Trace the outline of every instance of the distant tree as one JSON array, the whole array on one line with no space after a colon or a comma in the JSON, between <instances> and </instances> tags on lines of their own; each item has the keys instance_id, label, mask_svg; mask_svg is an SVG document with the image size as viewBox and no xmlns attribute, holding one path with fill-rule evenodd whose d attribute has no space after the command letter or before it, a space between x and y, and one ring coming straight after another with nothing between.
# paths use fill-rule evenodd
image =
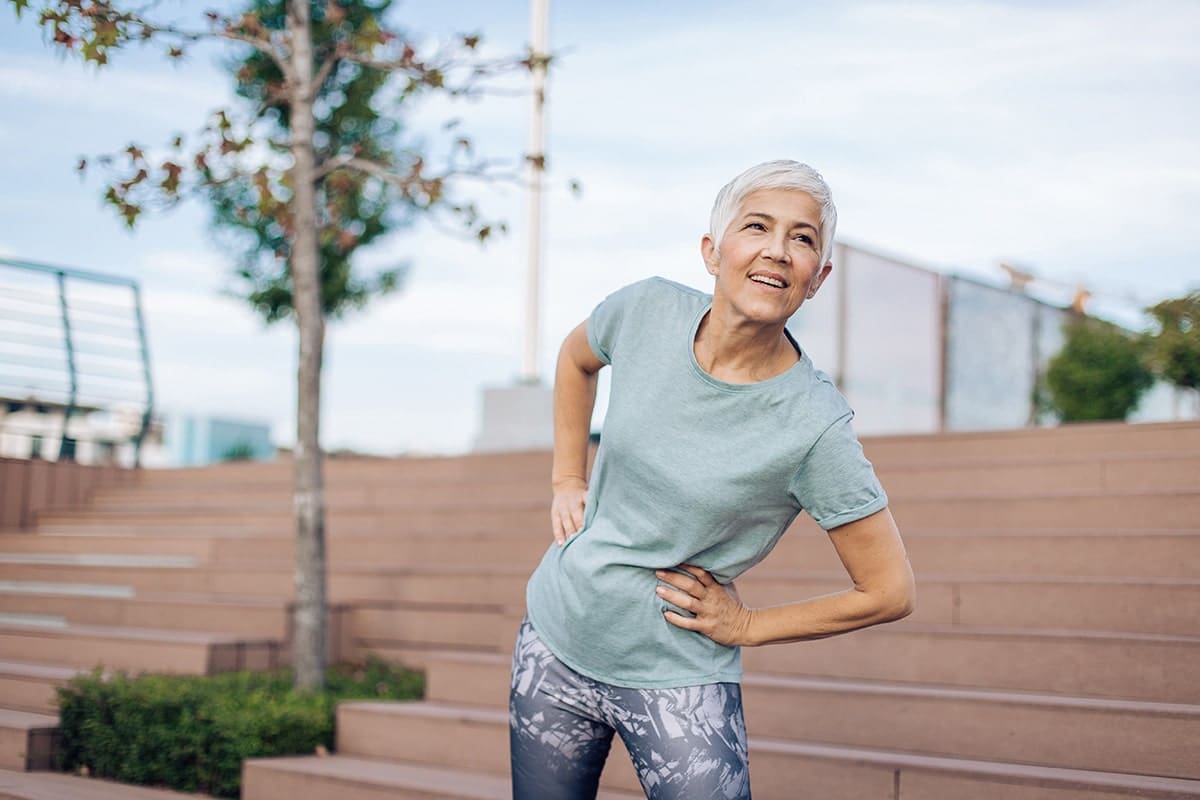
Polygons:
<instances>
[{"instance_id":1,"label":"distant tree","mask_svg":"<svg viewBox=\"0 0 1200 800\"><path fill-rule=\"evenodd\" d=\"M1124 420L1136 407L1142 395L1153 384L1153 376L1143 362L1144 348L1141 339L1115 325L1094 318L1078 315L1068 321L1064 327L1065 343L1059 353L1049 361L1045 377L1050 407L1064 422L1107 420Z\"/></svg>"},{"instance_id":2,"label":"distant tree","mask_svg":"<svg viewBox=\"0 0 1200 800\"><path fill-rule=\"evenodd\" d=\"M226 14L181 6L179 13L203 13L197 28L152 19L158 3L125 4L114 0L43 0L34 3L38 21L54 44L95 65L106 65L111 55L132 42L160 43L168 59L179 59L195 42L222 40L253 53L238 73L242 95L256 102L252 110L218 110L194 141L177 135L162 156L151 156L146 148L131 143L119 156L98 159L113 176L104 196L131 228L146 206L169 207L187 195L203 195L214 203L218 224L240 227L254 238L242 269L247 299L270 320L292 317L299 332L294 497L297 537L296 595L293 650L298 688L321 687L326 667L325 502L319 434L320 386L326 316L365 303L371 294L394 288L397 275L384 273L366 281L351 276L349 254L385 230L386 205L397 199L407 211L449 218L467 234L485 242L498 226L483 219L474 204L456 199L453 190L464 177L496 177L495 167L474 156L470 140L446 129L450 145L445 163L434 165L432 153L414 145L400 149L388 141L388 123L370 116L362 105L379 99L377 82L392 79L395 90L390 115L423 94L462 96L480 93L489 79L504 71L544 69L550 59L542 54L488 62L477 56L478 35L465 35L437 51L422 56L413 40L390 28L382 13L389 3L364 0L254 1L247 11ZM31 7L30 0L8 0L19 17Z\"/></svg>"},{"instance_id":3,"label":"distant tree","mask_svg":"<svg viewBox=\"0 0 1200 800\"><path fill-rule=\"evenodd\" d=\"M371 299L399 288L404 271L398 267L363 277L352 268L353 254L394 230L411 223L422 210L395 187L356 170L343 168L332 172L317 184L318 240L323 311L328 318L340 318L347 310L363 308ZM259 190L251 176L204 185L203 191L212 206L214 227L231 233L242 250L235 295L248 301L269 324L292 316L293 309L292 285L287 267L290 241L271 213L262 213L257 205ZM330 71L319 91L315 119L314 146L318 161L326 161L348 151L381 164L403 162L400 114L383 112L391 73L347 62ZM258 50L230 63L238 95L251 104L247 110L259 114L270 139L288 139L291 111L287 97L277 90L284 78L277 64ZM377 23L392 5L392 0L341 3L344 15L335 26L325 14L314 13L313 46L319 52L328 52L345 26L354 31ZM261 19L267 30L280 31L286 27L285 0L255 0L247 10Z\"/></svg>"},{"instance_id":4,"label":"distant tree","mask_svg":"<svg viewBox=\"0 0 1200 800\"><path fill-rule=\"evenodd\" d=\"M1148 357L1154 371L1167 381L1180 388L1195 390L1200 389L1200 289L1182 297L1161 302L1146 310L1157 322L1158 330L1148 335Z\"/></svg>"}]
</instances>

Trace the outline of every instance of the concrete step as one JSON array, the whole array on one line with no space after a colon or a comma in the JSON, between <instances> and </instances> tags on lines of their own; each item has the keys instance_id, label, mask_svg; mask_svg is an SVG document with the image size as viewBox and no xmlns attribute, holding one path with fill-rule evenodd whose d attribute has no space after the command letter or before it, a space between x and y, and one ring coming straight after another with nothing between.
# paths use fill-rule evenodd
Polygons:
<instances>
[{"instance_id":1,"label":"concrete step","mask_svg":"<svg viewBox=\"0 0 1200 800\"><path fill-rule=\"evenodd\" d=\"M86 584L130 587L134 593L175 591L196 593L233 594L252 596L290 596L294 580L291 568L282 563L260 568L232 567L226 570L214 565L204 567L136 566L103 566L62 563L28 563L22 564L0 563L0 582L13 583L24 581L51 584Z\"/></svg>"},{"instance_id":2,"label":"concrete step","mask_svg":"<svg viewBox=\"0 0 1200 800\"><path fill-rule=\"evenodd\" d=\"M286 599L271 597L241 597L225 595L177 593L143 593L133 597L99 596L73 590L73 585L36 585L41 591L31 591L24 586L13 592L10 586L0 584L0 613L45 613L59 616L74 624L141 627L157 627L169 621L172 628L281 640L287 638L289 627L289 604Z\"/></svg>"},{"instance_id":3,"label":"concrete step","mask_svg":"<svg viewBox=\"0 0 1200 800\"><path fill-rule=\"evenodd\" d=\"M1049 428L1029 428L1016 430L956 432L933 435L923 434L863 437L862 441L867 455L873 462L883 465L893 462L907 463L937 459L1050 457L1090 455L1179 454L1200 452L1200 422L1181 422L1138 424L1114 423L1078 423Z\"/></svg>"},{"instance_id":4,"label":"concrete step","mask_svg":"<svg viewBox=\"0 0 1200 800\"><path fill-rule=\"evenodd\" d=\"M753 648L742 651L746 671L783 675L889 681L894 682L1064 694L1078 696L1191 704L1200 704L1200 637L1125 634L984 627L921 625L903 622L821 640Z\"/></svg>"},{"instance_id":5,"label":"concrete step","mask_svg":"<svg viewBox=\"0 0 1200 800\"><path fill-rule=\"evenodd\" d=\"M1197 632L1195 620L1200 618L1200 579L1079 578L1059 576L991 577L928 575L917 565L920 600L912 620L933 624L1156 634L1191 635ZM377 610L356 612L355 634L369 639L407 639L386 629L387 619L397 614L395 625L409 625L401 619L405 605L426 603L457 608L472 606L471 612L485 618L492 607L505 606L507 618L519 618L519 608L523 605L527 570L461 566L454 568L439 565L395 570L390 592L380 592L396 602L395 611ZM745 602L754 607L797 601L851 587L844 572L807 572L773 569L764 565L746 574L737 584ZM464 635L491 642L486 622L464 627ZM336 564L333 573L335 583L344 572ZM449 619L439 630L461 625Z\"/></svg>"},{"instance_id":6,"label":"concrete step","mask_svg":"<svg viewBox=\"0 0 1200 800\"><path fill-rule=\"evenodd\" d=\"M204 531L229 527L258 534L285 534L294 531L294 517L289 510L258 512L232 507L224 511L206 511L202 517L186 510L178 513L155 511L141 513L128 509L117 511L58 511L38 515L38 531L46 533L76 533L99 532L107 535L169 528L179 531ZM466 533L484 534L499 531L547 530L548 511L543 503L526 507L497 509L454 508L436 509L415 508L402 512L368 512L355 509L344 510L332 509L326 514L329 530L352 530L359 533L390 533L394 535L417 533L436 533L451 529Z\"/></svg>"},{"instance_id":7,"label":"concrete step","mask_svg":"<svg viewBox=\"0 0 1200 800\"><path fill-rule=\"evenodd\" d=\"M553 455L548 450L516 453L498 453L421 457L324 459L327 485L335 486L342 482L353 482L363 475L388 474L397 480L410 476L428 480L486 480L502 474L510 478L549 478ZM291 480L294 468L290 460L280 459L273 462L222 464L199 468L143 470L138 485L150 488L174 485L197 485L238 483L249 485L266 482L284 484Z\"/></svg>"},{"instance_id":8,"label":"concrete step","mask_svg":"<svg viewBox=\"0 0 1200 800\"><path fill-rule=\"evenodd\" d=\"M244 768L242 800L404 800L444 800L451 798L466 800L507 800L512 797L510 779L505 775L433 767L417 764L338 755L329 757L257 759L247 761ZM598 800L637 800L646 796L641 792L628 792L605 789L597 794Z\"/></svg>"},{"instance_id":9,"label":"concrete step","mask_svg":"<svg viewBox=\"0 0 1200 800\"><path fill-rule=\"evenodd\" d=\"M1200 741L1200 706L1075 698L1049 694L986 691L862 681L775 676L749 673L742 684L748 729L759 737L877 748L934 755L998 760L1041 765L1200 779L1195 744ZM426 701L445 705L507 708L511 659L505 655L441 653L426 663Z\"/></svg>"},{"instance_id":10,"label":"concrete step","mask_svg":"<svg viewBox=\"0 0 1200 800\"><path fill-rule=\"evenodd\" d=\"M20 771L47 770L53 768L53 757L58 725L58 715L52 715L5 709L0 708L0 769Z\"/></svg>"},{"instance_id":11,"label":"concrete step","mask_svg":"<svg viewBox=\"0 0 1200 800\"><path fill-rule=\"evenodd\" d=\"M1149 578L1200 578L1200 535L1187 531L1131 532L1062 532L1021 530L971 532L906 529L901 533L913 567L927 573L987 576L1038 575ZM758 569L787 568L834 571L843 569L834 549L822 532L798 525L786 533Z\"/></svg>"},{"instance_id":12,"label":"concrete step","mask_svg":"<svg viewBox=\"0 0 1200 800\"><path fill-rule=\"evenodd\" d=\"M220 634L140 628L75 625L56 626L14 625L0 625L0 660L55 664L90 669L100 664L107 669L134 672L167 672L187 674L208 674L236 670L265 670L280 666L280 642L267 639L253 639Z\"/></svg>"},{"instance_id":13,"label":"concrete step","mask_svg":"<svg viewBox=\"0 0 1200 800\"><path fill-rule=\"evenodd\" d=\"M0 554L37 553L54 553L125 554L134 553L145 555L190 557L199 561L207 560L211 554L212 539L208 537L152 537L133 535L98 536L52 535L30 532L0 533Z\"/></svg>"},{"instance_id":14,"label":"concrete step","mask_svg":"<svg viewBox=\"0 0 1200 800\"><path fill-rule=\"evenodd\" d=\"M425 649L454 648L482 649L499 652L512 646L516 630L523 616L523 606L487 605L483 604L410 602L406 603L392 603L385 606L355 606L350 614L355 647L372 651L389 648L411 646Z\"/></svg>"},{"instance_id":15,"label":"concrete step","mask_svg":"<svg viewBox=\"0 0 1200 800\"><path fill-rule=\"evenodd\" d=\"M0 708L45 714L58 714L58 706L56 690L66 685L71 678L80 672L79 668L58 665L38 664L3 660L0 664Z\"/></svg>"},{"instance_id":16,"label":"concrete step","mask_svg":"<svg viewBox=\"0 0 1200 800\"><path fill-rule=\"evenodd\" d=\"M902 528L975 529L1018 529L1022 527L1113 530L1200 530L1200 491L1058 492L1039 495L964 497L957 493L893 499L892 510ZM489 509L472 506L416 507L401 511L371 511L358 508L330 509L326 520L332 531L344 527L358 532L387 531L400 535L456 529L463 532L506 534L546 530L548 512L543 502ZM50 532L98 530L109 532L203 524L209 528L227 525L266 533L292 530L293 520L290 510L282 507L275 511L251 511L235 506L206 510L199 516L194 510L162 511L112 510L60 511L38 515L38 529Z\"/></svg>"},{"instance_id":17,"label":"concrete step","mask_svg":"<svg viewBox=\"0 0 1200 800\"><path fill-rule=\"evenodd\" d=\"M1117 529L1162 529L1200 531L1200 492L1194 491L1089 492L1046 494L1042 496L967 498L952 494L922 498L905 498L891 503L892 511L903 531L905 527L972 529L1019 529L1023 527L1112 530Z\"/></svg>"},{"instance_id":18,"label":"concrete step","mask_svg":"<svg viewBox=\"0 0 1200 800\"><path fill-rule=\"evenodd\" d=\"M1002 577L948 576L926 573L919 562L913 564L918 584L919 601L910 621L935 624L1044 629L1065 629L1114 632L1196 635L1200 616L1200 579L1081 578L1062 576L1022 576ZM781 604L853 588L850 579L843 574L774 569L763 566L749 572L736 582L743 601L753 608Z\"/></svg>"},{"instance_id":19,"label":"concrete step","mask_svg":"<svg viewBox=\"0 0 1200 800\"><path fill-rule=\"evenodd\" d=\"M1006 762L928 756L887 750L787 741L751 736L752 785L757 798L794 798L802 782L804 795L822 798L906 797L945 800L953 798L1061 798L1075 800L1098 797L1200 797L1200 781L1036 766ZM507 764L508 712L500 709L480 709L423 703L342 703L338 709L338 752L380 759L404 758L444 768L503 774ZM636 792L640 786L624 752L615 743L600 783L602 787Z\"/></svg>"},{"instance_id":20,"label":"concrete step","mask_svg":"<svg viewBox=\"0 0 1200 800\"><path fill-rule=\"evenodd\" d=\"M1062 533L1045 530L962 532L907 529L902 532L911 560L922 572L967 575L1058 575L1111 577L1200 578L1200 531ZM366 563L410 565L459 564L465 551L478 563L536 566L552 540L540 530L485 535L447 531L435 534L354 534L333 532L326 541L331 565ZM827 537L809 521L795 524L764 562L762 566L837 572L843 568ZM283 534L267 536L227 536L202 540L213 561L293 561L293 537ZM112 552L130 552L143 541L148 548L165 539L149 534L124 537L94 537L100 542L121 543L121 548L95 547ZM30 538L60 540L78 550L89 550L90 536L43 536Z\"/></svg>"},{"instance_id":21,"label":"concrete step","mask_svg":"<svg viewBox=\"0 0 1200 800\"><path fill-rule=\"evenodd\" d=\"M891 460L874 464L891 496L897 499L951 491L965 495L1014 494L1040 494L1049 491L1120 491L1200 488L1200 456L1187 452L1125 454L948 458ZM227 501L240 507L291 507L292 488L289 476L274 483L235 482L147 486L121 486L98 488L92 500L92 508L170 509L183 507L208 509ZM326 501L330 507L400 508L461 503L467 482L460 478L439 479L416 473L398 478L383 464L348 480L326 482ZM516 480L507 474L484 475L468 479L472 504L496 506L534 502L549 503L548 474Z\"/></svg>"},{"instance_id":22,"label":"concrete step","mask_svg":"<svg viewBox=\"0 0 1200 800\"><path fill-rule=\"evenodd\" d=\"M326 486L326 507L337 510L360 508L401 513L413 507L430 508L460 507L468 496L473 505L494 508L540 504L548 506L552 496L548 481L514 481L506 476L500 480L470 482L433 482L422 480L397 481L384 473L373 475L371 481L343 486ZM175 512L180 510L221 511L232 506L245 510L290 512L293 508L292 486L250 486L228 485L216 492L212 486L199 489L184 487L153 491L125 488L98 491L88 508L98 510L129 510Z\"/></svg>"},{"instance_id":23,"label":"concrete step","mask_svg":"<svg viewBox=\"0 0 1200 800\"><path fill-rule=\"evenodd\" d=\"M1200 491L1200 457L1193 452L1126 455L1031 457L948 459L875 464L878 475L892 498L900 499L953 493L968 496L1043 494L1047 492L1148 491L1155 492L1165 490Z\"/></svg>"},{"instance_id":24,"label":"concrete step","mask_svg":"<svg viewBox=\"0 0 1200 800\"><path fill-rule=\"evenodd\" d=\"M104 780L80 777L61 773L45 772L28 773L0 770L0 800L205 800L208 796L197 794L184 794L166 790L127 785Z\"/></svg>"}]
</instances>

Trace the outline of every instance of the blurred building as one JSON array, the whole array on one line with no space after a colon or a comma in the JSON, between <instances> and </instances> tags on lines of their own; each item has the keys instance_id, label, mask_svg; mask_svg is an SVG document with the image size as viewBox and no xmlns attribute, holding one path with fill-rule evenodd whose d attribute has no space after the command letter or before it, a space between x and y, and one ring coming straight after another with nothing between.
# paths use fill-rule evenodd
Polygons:
<instances>
[{"instance_id":1,"label":"blurred building","mask_svg":"<svg viewBox=\"0 0 1200 800\"><path fill-rule=\"evenodd\" d=\"M276 450L270 439L270 425L264 422L190 414L171 414L166 417L164 428L164 465L177 467L202 466L227 460L268 460L274 457Z\"/></svg>"},{"instance_id":2,"label":"blurred building","mask_svg":"<svg viewBox=\"0 0 1200 800\"><path fill-rule=\"evenodd\" d=\"M838 241L834 247L834 269L815 300L805 304L787 325L818 366L831 375L856 410L856 430L863 434L934 432L944 430L1008 429L1055 422L1039 411L1036 394L1049 361L1063 345L1062 327L1071 311L1028 295L1022 281L1013 280L1010 287L993 286L976 279L939 273ZM1192 417L1171 387L1159 384L1147 394L1132 420L1144 421Z\"/></svg>"}]
</instances>

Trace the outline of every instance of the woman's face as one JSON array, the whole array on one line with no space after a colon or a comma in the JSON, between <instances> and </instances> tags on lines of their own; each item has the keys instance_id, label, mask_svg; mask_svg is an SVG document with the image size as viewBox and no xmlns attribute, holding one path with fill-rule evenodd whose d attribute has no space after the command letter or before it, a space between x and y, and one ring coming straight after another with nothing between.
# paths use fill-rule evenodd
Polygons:
<instances>
[{"instance_id":1,"label":"woman's face","mask_svg":"<svg viewBox=\"0 0 1200 800\"><path fill-rule=\"evenodd\" d=\"M714 306L723 301L748 321L767 323L786 322L805 300L812 297L832 268L831 264L821 264L820 205L808 194L799 190L773 189L753 192L744 198L728 228L723 232L719 248L707 233L702 240L702 254L709 273L715 276Z\"/></svg>"}]
</instances>

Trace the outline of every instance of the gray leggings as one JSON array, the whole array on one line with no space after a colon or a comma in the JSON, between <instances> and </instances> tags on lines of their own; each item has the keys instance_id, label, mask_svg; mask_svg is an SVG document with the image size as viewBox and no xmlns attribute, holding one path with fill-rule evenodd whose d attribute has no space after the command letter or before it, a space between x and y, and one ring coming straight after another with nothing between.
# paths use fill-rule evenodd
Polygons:
<instances>
[{"instance_id":1,"label":"gray leggings","mask_svg":"<svg viewBox=\"0 0 1200 800\"><path fill-rule=\"evenodd\" d=\"M733 682L665 689L635 689L613 686L579 675L553 656L526 619L521 625L514 652L510 704L510 744L514 800L586 800L594 797L614 733L619 733L633 761L646 796L652 800L748 800L750 796L747 747L740 686Z\"/></svg>"}]
</instances>

